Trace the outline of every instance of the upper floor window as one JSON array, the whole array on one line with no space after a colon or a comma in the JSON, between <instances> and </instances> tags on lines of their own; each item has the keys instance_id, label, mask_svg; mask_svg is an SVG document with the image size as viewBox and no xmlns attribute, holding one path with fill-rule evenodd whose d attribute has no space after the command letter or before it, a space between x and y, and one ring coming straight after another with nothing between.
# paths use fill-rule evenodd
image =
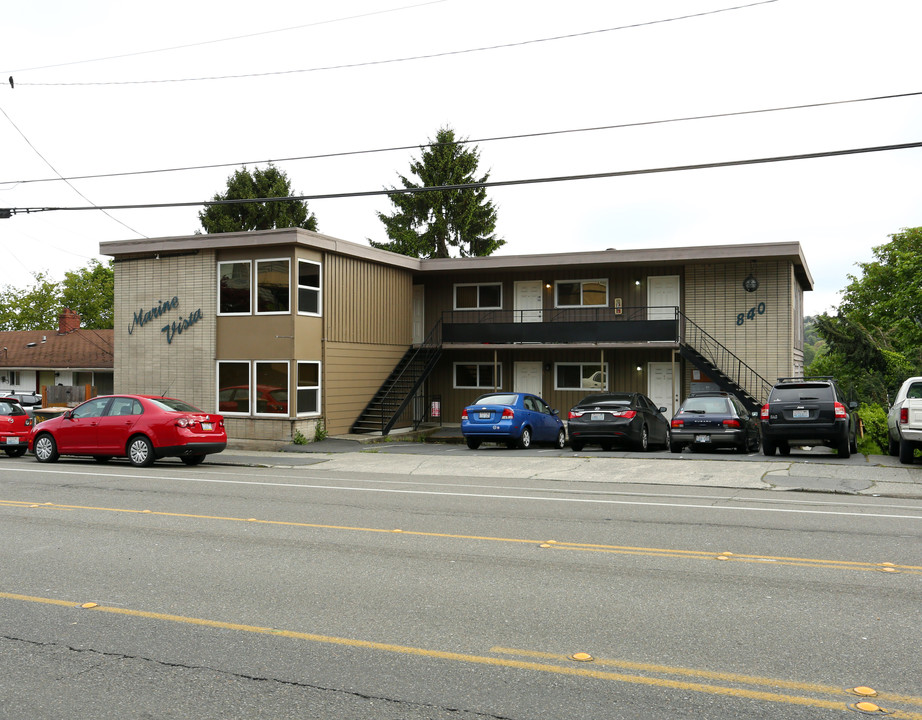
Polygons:
<instances>
[{"instance_id":1,"label":"upper floor window","mask_svg":"<svg viewBox=\"0 0 922 720\"><path fill-rule=\"evenodd\" d=\"M289 262L288 258L282 259L256 260L256 310L257 314L281 314L290 312L290 281Z\"/></svg>"},{"instance_id":2,"label":"upper floor window","mask_svg":"<svg viewBox=\"0 0 922 720\"><path fill-rule=\"evenodd\" d=\"M454 310L502 309L502 283L482 283L480 284L455 284L454 289Z\"/></svg>"},{"instance_id":3,"label":"upper floor window","mask_svg":"<svg viewBox=\"0 0 922 720\"><path fill-rule=\"evenodd\" d=\"M321 315L321 265L316 262L305 260L298 260L298 312L302 314Z\"/></svg>"},{"instance_id":4,"label":"upper floor window","mask_svg":"<svg viewBox=\"0 0 922 720\"><path fill-rule=\"evenodd\" d=\"M608 281L604 278L594 280L557 281L555 285L555 307L604 307L608 305Z\"/></svg>"},{"instance_id":5,"label":"upper floor window","mask_svg":"<svg viewBox=\"0 0 922 720\"><path fill-rule=\"evenodd\" d=\"M251 264L249 260L218 262L218 314L251 314L251 279L250 274Z\"/></svg>"}]
</instances>

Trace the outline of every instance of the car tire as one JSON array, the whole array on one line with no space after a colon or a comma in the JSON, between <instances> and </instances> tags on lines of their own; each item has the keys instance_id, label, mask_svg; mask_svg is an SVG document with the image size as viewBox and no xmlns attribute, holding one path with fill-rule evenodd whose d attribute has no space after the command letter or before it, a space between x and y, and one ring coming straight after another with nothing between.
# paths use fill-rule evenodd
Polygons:
<instances>
[{"instance_id":1,"label":"car tire","mask_svg":"<svg viewBox=\"0 0 922 720\"><path fill-rule=\"evenodd\" d=\"M194 455L190 455L180 456L180 460L187 466L193 466L201 464L204 461L206 456L203 454L198 454Z\"/></svg>"},{"instance_id":2,"label":"car tire","mask_svg":"<svg viewBox=\"0 0 922 720\"><path fill-rule=\"evenodd\" d=\"M852 454L857 454L858 452L857 439L857 435L851 438L849 446Z\"/></svg>"},{"instance_id":3,"label":"car tire","mask_svg":"<svg viewBox=\"0 0 922 720\"><path fill-rule=\"evenodd\" d=\"M26 447L19 447L17 448L5 448L5 453L10 457L19 457L26 453Z\"/></svg>"},{"instance_id":4,"label":"car tire","mask_svg":"<svg viewBox=\"0 0 922 720\"><path fill-rule=\"evenodd\" d=\"M583 451L584 446L584 442L580 441L571 440L570 445L572 451L577 452Z\"/></svg>"},{"instance_id":5,"label":"car tire","mask_svg":"<svg viewBox=\"0 0 922 720\"><path fill-rule=\"evenodd\" d=\"M786 441L782 441L778 446L778 450L779 454L786 457L790 455L791 451L791 445Z\"/></svg>"},{"instance_id":6,"label":"car tire","mask_svg":"<svg viewBox=\"0 0 922 720\"><path fill-rule=\"evenodd\" d=\"M765 456L774 456L776 451L776 443L772 440L767 439L763 439L762 444L762 451Z\"/></svg>"},{"instance_id":7,"label":"car tire","mask_svg":"<svg viewBox=\"0 0 922 720\"><path fill-rule=\"evenodd\" d=\"M532 433L530 427L524 427L518 442L518 446L523 449L529 449L532 444Z\"/></svg>"},{"instance_id":8,"label":"car tire","mask_svg":"<svg viewBox=\"0 0 922 720\"><path fill-rule=\"evenodd\" d=\"M472 450L478 449L482 445L481 441L473 438L467 438L466 441L467 447Z\"/></svg>"},{"instance_id":9,"label":"car tire","mask_svg":"<svg viewBox=\"0 0 922 720\"><path fill-rule=\"evenodd\" d=\"M755 435L753 439L752 447L751 448L751 452L756 453L760 450L761 442L759 436Z\"/></svg>"},{"instance_id":10,"label":"car tire","mask_svg":"<svg viewBox=\"0 0 922 720\"><path fill-rule=\"evenodd\" d=\"M566 434L564 430L560 429L558 433L557 439L555 445L558 450L565 448L566 444Z\"/></svg>"},{"instance_id":11,"label":"car tire","mask_svg":"<svg viewBox=\"0 0 922 720\"><path fill-rule=\"evenodd\" d=\"M914 464L914 452L915 448L914 444L905 440L901 439L899 444L898 454L900 463L905 464Z\"/></svg>"},{"instance_id":12,"label":"car tire","mask_svg":"<svg viewBox=\"0 0 922 720\"><path fill-rule=\"evenodd\" d=\"M149 467L154 461L154 449L152 444L148 438L142 435L138 435L130 439L128 444L127 451L129 461L133 467Z\"/></svg>"},{"instance_id":13,"label":"car tire","mask_svg":"<svg viewBox=\"0 0 922 720\"><path fill-rule=\"evenodd\" d=\"M895 441L891 438L888 437L888 452L890 456L895 457L899 456L899 442Z\"/></svg>"},{"instance_id":14,"label":"car tire","mask_svg":"<svg viewBox=\"0 0 922 720\"><path fill-rule=\"evenodd\" d=\"M671 446L671 431L667 428L665 432L664 440L663 445L663 449L669 449Z\"/></svg>"},{"instance_id":15,"label":"car tire","mask_svg":"<svg viewBox=\"0 0 922 720\"><path fill-rule=\"evenodd\" d=\"M49 433L43 433L36 438L33 446L35 455L38 462L44 462L48 463L58 461L59 455L54 438Z\"/></svg>"},{"instance_id":16,"label":"car tire","mask_svg":"<svg viewBox=\"0 0 922 720\"><path fill-rule=\"evenodd\" d=\"M639 451L644 452L648 451L649 447L649 434L647 426L643 424L641 432L640 440L637 445L636 449Z\"/></svg>"},{"instance_id":17,"label":"car tire","mask_svg":"<svg viewBox=\"0 0 922 720\"><path fill-rule=\"evenodd\" d=\"M679 443L670 442L669 448L672 453L677 454L682 452L684 445Z\"/></svg>"},{"instance_id":18,"label":"car tire","mask_svg":"<svg viewBox=\"0 0 922 720\"><path fill-rule=\"evenodd\" d=\"M600 446L603 451L608 452L612 450L613 446L610 442L603 442L599 444L601 445Z\"/></svg>"}]
</instances>

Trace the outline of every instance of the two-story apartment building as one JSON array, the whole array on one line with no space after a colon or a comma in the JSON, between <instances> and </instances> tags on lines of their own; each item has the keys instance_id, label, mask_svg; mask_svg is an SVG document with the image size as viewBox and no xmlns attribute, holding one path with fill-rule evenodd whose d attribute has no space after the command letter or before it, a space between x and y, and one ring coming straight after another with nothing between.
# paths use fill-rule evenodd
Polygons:
<instances>
[{"instance_id":1,"label":"two-story apartment building","mask_svg":"<svg viewBox=\"0 0 922 720\"><path fill-rule=\"evenodd\" d=\"M309 437L321 419L329 433L386 432L438 415L448 423L459 422L461 409L480 394L497 388L536 392L563 411L590 392L604 389L642 391L670 413L691 390L717 387L730 389L755 409L776 377L803 372L803 294L813 283L800 246L797 242L425 260L410 258L296 228L257 232L202 235L101 243L101 252L115 257L115 391L168 394L224 414L230 438L288 440L297 429Z\"/></svg>"}]
</instances>

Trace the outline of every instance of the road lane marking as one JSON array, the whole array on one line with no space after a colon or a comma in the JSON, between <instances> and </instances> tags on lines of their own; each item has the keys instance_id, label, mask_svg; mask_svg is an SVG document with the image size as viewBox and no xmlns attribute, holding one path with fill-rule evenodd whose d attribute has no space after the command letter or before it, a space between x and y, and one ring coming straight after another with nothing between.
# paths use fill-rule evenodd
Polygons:
<instances>
[{"instance_id":1,"label":"road lane marking","mask_svg":"<svg viewBox=\"0 0 922 720\"><path fill-rule=\"evenodd\" d=\"M870 571L879 571L885 568L904 574L922 574L922 566L903 565L886 562L873 562L729 553L724 555L711 550L688 550L573 542L530 538L515 538L422 531L402 529L336 525L243 517L180 513L142 509L117 508L6 500L0 499L0 507L11 507L40 510L78 510L107 513L120 513L145 516L255 524L260 525L385 534L397 533L406 536L527 545L532 545L547 549L555 549L598 552L621 555L639 555L685 559L709 560L720 557L733 562L770 563L774 566L791 566Z\"/></svg>"},{"instance_id":2,"label":"road lane marking","mask_svg":"<svg viewBox=\"0 0 922 720\"><path fill-rule=\"evenodd\" d=\"M417 647L317 634L192 617L100 605L84 612L113 614L135 618L177 623L333 645L448 661L553 674L700 693L710 695L755 700L772 703L836 710L847 710L849 703L844 699L830 699L793 695L663 678L658 678L593 669L580 662L577 667L437 650ZM80 606L79 602L0 592L0 598L10 600L76 608ZM899 720L922 720L922 713L888 710L889 716ZM835 688L835 696L848 695L843 688Z\"/></svg>"}]
</instances>

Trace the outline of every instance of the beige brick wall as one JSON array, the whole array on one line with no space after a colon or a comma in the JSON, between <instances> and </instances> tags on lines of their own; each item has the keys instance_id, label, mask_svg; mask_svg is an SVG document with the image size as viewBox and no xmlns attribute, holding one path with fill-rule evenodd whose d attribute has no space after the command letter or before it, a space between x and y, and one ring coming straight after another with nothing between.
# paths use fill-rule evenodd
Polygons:
<instances>
[{"instance_id":1,"label":"beige brick wall","mask_svg":"<svg viewBox=\"0 0 922 720\"><path fill-rule=\"evenodd\" d=\"M146 394L164 394L185 400L207 412L216 412L215 367L216 269L214 251L204 250L196 254L120 260L114 264L115 284L115 355L114 392ZM191 314L194 321L176 334L164 332L163 327L182 326ZM175 296L177 303L157 316L156 310L171 302ZM141 325L135 318L140 313Z\"/></svg>"}]
</instances>

